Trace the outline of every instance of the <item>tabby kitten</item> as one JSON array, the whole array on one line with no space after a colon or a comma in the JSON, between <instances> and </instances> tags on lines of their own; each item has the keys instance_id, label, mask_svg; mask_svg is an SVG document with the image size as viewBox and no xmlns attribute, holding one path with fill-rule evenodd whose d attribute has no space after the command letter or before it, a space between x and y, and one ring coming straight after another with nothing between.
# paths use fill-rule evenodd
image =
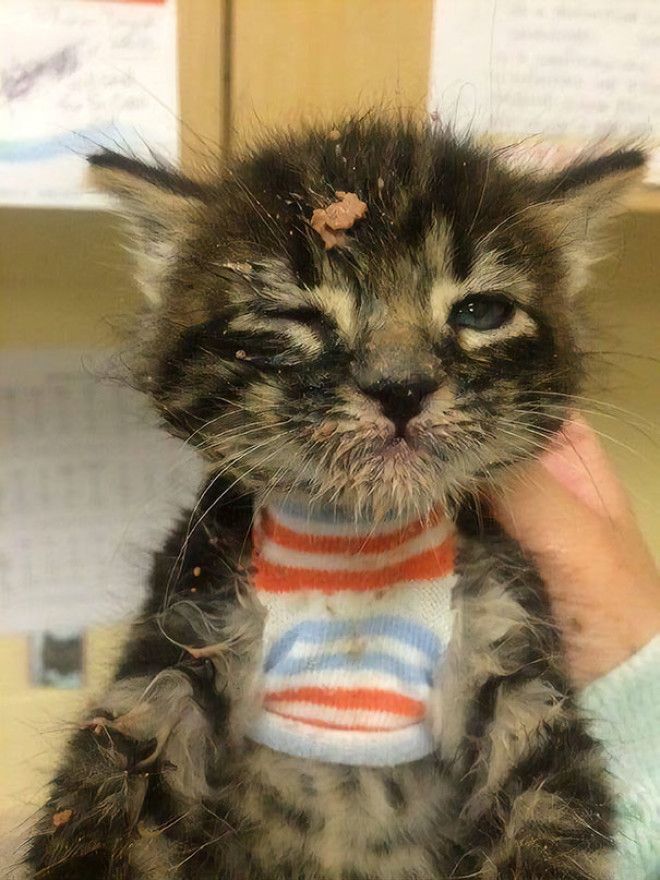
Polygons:
<instances>
[{"instance_id":1,"label":"tabby kitten","mask_svg":"<svg viewBox=\"0 0 660 880\"><path fill-rule=\"evenodd\" d=\"M475 499L496 488L504 468L536 454L560 427L584 374L584 322L578 297L617 197L639 174L645 157L636 149L618 149L545 176L510 169L495 152L433 127L387 121L373 114L274 140L229 164L217 180L205 184L109 151L90 158L98 185L119 197L131 224L140 280L151 304L139 324L135 376L172 432L198 447L208 464L209 481L155 560L148 599L124 648L114 682L72 737L26 856L36 878L224 880L588 880L611 879L613 808L599 748L580 717L544 589L531 561L491 521Z\"/></svg>"}]
</instances>

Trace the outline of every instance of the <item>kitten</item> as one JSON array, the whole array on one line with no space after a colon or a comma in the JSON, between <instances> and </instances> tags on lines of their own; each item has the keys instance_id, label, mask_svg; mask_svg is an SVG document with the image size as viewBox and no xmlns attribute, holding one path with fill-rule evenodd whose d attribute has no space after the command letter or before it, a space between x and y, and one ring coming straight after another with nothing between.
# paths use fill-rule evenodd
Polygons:
<instances>
[{"instance_id":1,"label":"kitten","mask_svg":"<svg viewBox=\"0 0 660 880\"><path fill-rule=\"evenodd\" d=\"M218 180L205 184L109 151L90 158L99 186L119 197L129 220L149 308L138 324L135 375L173 433L198 446L209 465L209 482L155 559L148 600L124 648L114 682L72 737L26 859L39 878L223 878L227 880L419 880L468 877L490 880L606 880L611 874L613 807L599 748L579 715L544 588L530 560L496 527L475 499L496 488L504 468L538 453L560 427L584 374L584 321L578 297L618 196L639 174L645 157L638 149L619 149L544 177L510 169L495 152L435 128L371 115L277 139L230 163Z\"/></svg>"}]
</instances>

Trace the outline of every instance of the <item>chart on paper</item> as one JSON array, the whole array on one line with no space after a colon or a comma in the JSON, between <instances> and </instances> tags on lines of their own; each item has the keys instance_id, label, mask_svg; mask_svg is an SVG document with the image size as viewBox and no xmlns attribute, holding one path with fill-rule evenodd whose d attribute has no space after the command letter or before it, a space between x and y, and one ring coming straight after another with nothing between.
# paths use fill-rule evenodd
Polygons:
<instances>
[{"instance_id":1,"label":"chart on paper","mask_svg":"<svg viewBox=\"0 0 660 880\"><path fill-rule=\"evenodd\" d=\"M648 183L660 184L660 5L653 0L437 0L435 14L429 107L444 123L509 141L525 139L524 148L561 160L565 154L602 138L612 142L637 138L652 149ZM535 138L553 141L550 153L546 143L536 142Z\"/></svg>"},{"instance_id":2,"label":"chart on paper","mask_svg":"<svg viewBox=\"0 0 660 880\"><path fill-rule=\"evenodd\" d=\"M2 37L2 56L0 60L0 203L57 207L96 207L105 202L100 196L84 190L85 163L82 157L102 145L147 155L151 151L168 161L177 161L176 16L174 0L116 2L97 0L4 0L0 5L0 33Z\"/></svg>"},{"instance_id":3,"label":"chart on paper","mask_svg":"<svg viewBox=\"0 0 660 880\"><path fill-rule=\"evenodd\" d=\"M151 564L151 551L160 546L171 523L192 501L202 473L194 452L159 429L143 398L122 384L101 379L108 371L108 354L94 358L66 350L0 352L0 429L4 444L1 469L0 522L0 633L78 628L115 622L140 608Z\"/></svg>"}]
</instances>

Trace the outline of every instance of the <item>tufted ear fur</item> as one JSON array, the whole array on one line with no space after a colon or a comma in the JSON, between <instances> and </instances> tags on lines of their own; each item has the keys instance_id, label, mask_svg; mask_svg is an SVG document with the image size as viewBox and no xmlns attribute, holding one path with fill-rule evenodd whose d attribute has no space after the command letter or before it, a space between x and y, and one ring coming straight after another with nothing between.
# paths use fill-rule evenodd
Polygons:
<instances>
[{"instance_id":1,"label":"tufted ear fur","mask_svg":"<svg viewBox=\"0 0 660 880\"><path fill-rule=\"evenodd\" d=\"M195 217L205 200L205 191L202 185L164 167L149 165L135 158L111 151L104 151L89 157L91 186L119 199L120 211L130 223L131 238L130 247L137 259L137 278L147 298L156 304L161 298L161 287L182 243L190 237Z\"/></svg>"},{"instance_id":2,"label":"tufted ear fur","mask_svg":"<svg viewBox=\"0 0 660 880\"><path fill-rule=\"evenodd\" d=\"M606 254L607 233L612 221L622 210L622 198L632 186L642 182L646 158L644 151L637 148L620 148L603 155L580 157L560 171L539 181L539 200L546 204L554 235L566 250L571 264L571 286L576 290L584 286L588 279L591 266Z\"/></svg>"}]
</instances>

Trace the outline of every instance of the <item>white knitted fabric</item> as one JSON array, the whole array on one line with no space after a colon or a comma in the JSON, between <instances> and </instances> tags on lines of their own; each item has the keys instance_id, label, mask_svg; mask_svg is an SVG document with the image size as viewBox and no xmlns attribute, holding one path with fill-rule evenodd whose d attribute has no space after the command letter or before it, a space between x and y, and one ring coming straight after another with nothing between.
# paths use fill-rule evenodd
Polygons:
<instances>
[{"instance_id":1,"label":"white knitted fabric","mask_svg":"<svg viewBox=\"0 0 660 880\"><path fill-rule=\"evenodd\" d=\"M260 510L254 529L253 585L267 612L264 637L264 707L250 731L250 738L285 753L336 763L370 766L399 764L428 755L433 746L426 715L429 692L441 669L452 628L451 594L454 583L454 526L436 511L422 521L389 521L376 527L372 523L356 524L337 515L314 514L290 503Z\"/></svg>"}]
</instances>

